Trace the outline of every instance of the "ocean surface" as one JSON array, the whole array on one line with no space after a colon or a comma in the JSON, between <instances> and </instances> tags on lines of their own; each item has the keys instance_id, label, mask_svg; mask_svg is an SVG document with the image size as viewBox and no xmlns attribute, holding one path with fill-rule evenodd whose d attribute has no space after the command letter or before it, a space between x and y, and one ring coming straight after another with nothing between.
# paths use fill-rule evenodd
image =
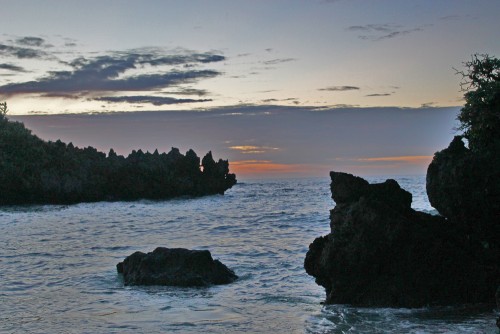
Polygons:
<instances>
[{"instance_id":1,"label":"ocean surface","mask_svg":"<svg viewBox=\"0 0 500 334\"><path fill-rule=\"evenodd\" d=\"M329 232L329 210L335 205L330 197L329 178L264 181L241 181L223 196L163 201L107 202L61 206L0 207L0 333L295 333L498 333L495 323L496 310L472 306L413 309L356 308L345 305L323 306L324 292L303 269L303 261L309 245L315 238ZM158 246L210 250L213 256L235 271L240 278L232 284L205 288L152 287L125 287L115 268L116 264L135 251L149 252ZM429 205L425 192L424 176L396 178L402 186L413 194L413 208L429 212L435 212Z\"/></svg>"}]
</instances>

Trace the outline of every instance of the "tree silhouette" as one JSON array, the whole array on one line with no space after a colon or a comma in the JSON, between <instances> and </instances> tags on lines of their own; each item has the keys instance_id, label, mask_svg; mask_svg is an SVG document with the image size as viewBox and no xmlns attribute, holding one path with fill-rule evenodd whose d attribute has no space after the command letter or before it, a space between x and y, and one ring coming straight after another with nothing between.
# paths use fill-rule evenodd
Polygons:
<instances>
[{"instance_id":1,"label":"tree silhouette","mask_svg":"<svg viewBox=\"0 0 500 334\"><path fill-rule=\"evenodd\" d=\"M8 110L7 106L7 102L3 102L1 103L0 104L0 118L5 118L6 113L7 115Z\"/></svg>"},{"instance_id":2,"label":"tree silhouette","mask_svg":"<svg viewBox=\"0 0 500 334\"><path fill-rule=\"evenodd\" d=\"M474 151L485 149L489 147L493 144L497 145L500 140L500 59L486 55L475 54L470 61L464 63L466 71L457 71L463 78L461 85L466 103L458 116L458 120L461 122L460 129L464 131L464 136L469 142L470 149Z\"/></svg>"}]
</instances>

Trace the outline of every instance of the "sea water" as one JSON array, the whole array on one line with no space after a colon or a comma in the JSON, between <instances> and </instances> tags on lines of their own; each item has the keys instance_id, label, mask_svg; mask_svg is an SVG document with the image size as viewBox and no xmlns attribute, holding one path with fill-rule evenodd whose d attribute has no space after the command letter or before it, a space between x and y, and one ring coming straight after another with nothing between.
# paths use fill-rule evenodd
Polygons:
<instances>
[{"instance_id":1,"label":"sea water","mask_svg":"<svg viewBox=\"0 0 500 334\"><path fill-rule=\"evenodd\" d=\"M334 206L329 189L329 179L242 181L221 196L163 201L106 202L61 206L0 207L0 333L300 333L498 333L495 324L496 310L475 306L412 309L358 308L343 305L323 306L324 290L303 270L303 261L309 245L315 238L329 233L329 210ZM240 278L232 284L204 288L154 287L126 287L116 271L116 264L135 251L148 252L159 246L210 250L213 256L235 271ZM425 177L398 177L401 186L413 193L413 208L436 213L429 204L425 192Z\"/></svg>"}]
</instances>

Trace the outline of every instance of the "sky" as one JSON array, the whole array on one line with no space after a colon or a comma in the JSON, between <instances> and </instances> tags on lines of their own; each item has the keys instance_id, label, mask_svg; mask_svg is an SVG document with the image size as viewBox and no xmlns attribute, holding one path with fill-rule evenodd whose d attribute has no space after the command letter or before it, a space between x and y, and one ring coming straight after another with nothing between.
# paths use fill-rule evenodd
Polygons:
<instances>
[{"instance_id":1,"label":"sky","mask_svg":"<svg viewBox=\"0 0 500 334\"><path fill-rule=\"evenodd\" d=\"M139 148L145 150L194 149L200 156L211 150L217 158L229 159L231 171L242 177L328 176L328 170L340 170L365 175L424 174L434 152L445 147L456 133L456 115L463 103L459 71L475 52L499 56L500 0L302 0L84 1L0 0L3 17L0 21L0 101L8 101L10 117L23 122L41 138L49 140L61 139L79 146L91 145L106 152L111 146L122 155Z\"/></svg>"}]
</instances>

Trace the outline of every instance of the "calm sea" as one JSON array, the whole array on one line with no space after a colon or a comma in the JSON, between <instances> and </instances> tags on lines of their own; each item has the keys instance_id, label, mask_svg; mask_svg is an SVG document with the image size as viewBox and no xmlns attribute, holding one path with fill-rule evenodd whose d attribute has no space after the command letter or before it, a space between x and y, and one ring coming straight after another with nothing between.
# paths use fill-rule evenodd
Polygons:
<instances>
[{"instance_id":1,"label":"calm sea","mask_svg":"<svg viewBox=\"0 0 500 334\"><path fill-rule=\"evenodd\" d=\"M329 232L329 211L335 203L330 199L329 179L299 179L291 180L240 182L223 196L155 202L149 201L82 204L67 206L0 207L0 333L9 333L322 333L496 333L495 310L469 306L443 308L405 309L355 308L344 305L323 306L324 292L303 269L303 261L309 245L315 238ZM209 249L213 255L234 270L241 277L234 284L205 288L147 287L125 287L115 268L116 263L135 251L151 252L156 246ZM424 177L406 177L397 179L403 187L413 193L414 207L420 210L433 211L426 198Z\"/></svg>"}]
</instances>

